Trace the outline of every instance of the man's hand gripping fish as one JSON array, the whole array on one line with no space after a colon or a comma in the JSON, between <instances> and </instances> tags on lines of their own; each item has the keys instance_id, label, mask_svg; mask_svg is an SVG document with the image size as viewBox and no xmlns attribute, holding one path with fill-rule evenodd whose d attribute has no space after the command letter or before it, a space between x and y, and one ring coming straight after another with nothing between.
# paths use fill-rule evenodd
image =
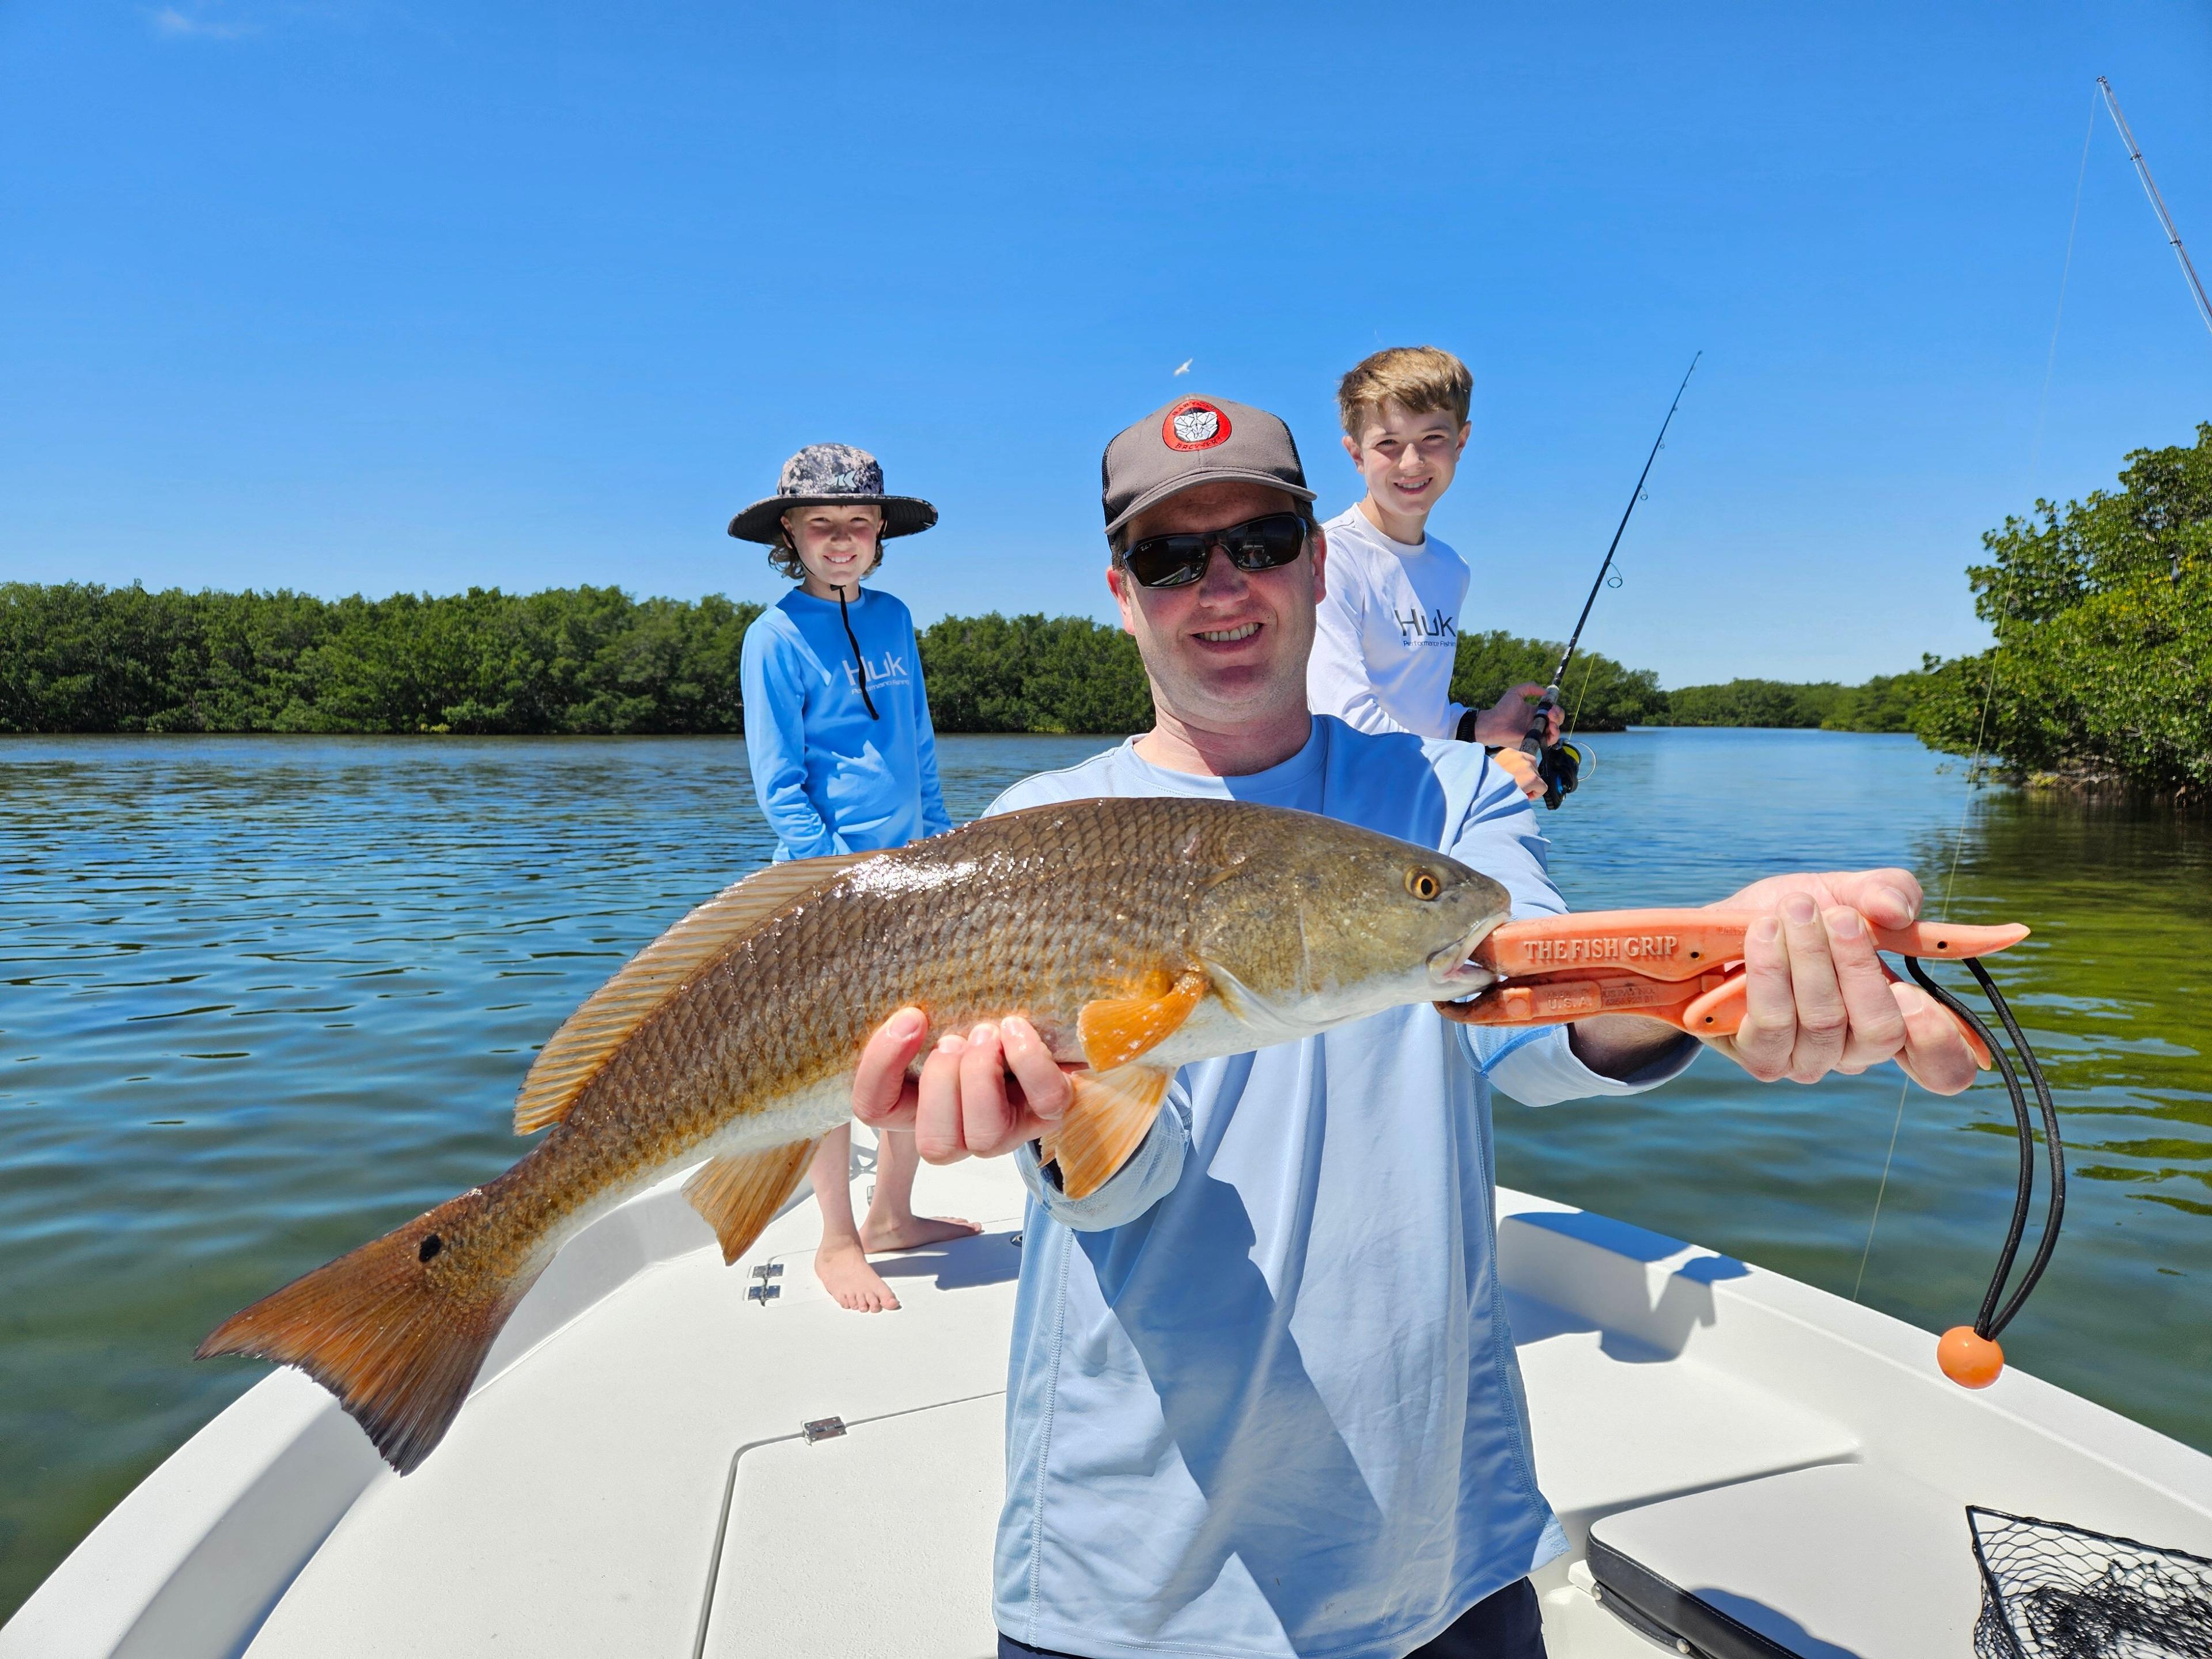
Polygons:
<instances>
[{"instance_id":1,"label":"man's hand gripping fish","mask_svg":"<svg viewBox=\"0 0 2212 1659\"><path fill-rule=\"evenodd\" d=\"M773 866L698 908L648 946L568 1019L537 1057L517 1099L517 1133L551 1132L507 1172L300 1279L224 1322L198 1353L255 1355L299 1366L331 1389L401 1474L417 1467L447 1432L495 1337L561 1244L599 1213L672 1171L706 1159L684 1189L734 1263L802 1180L817 1140L849 1117L852 1072L870 1032L902 1006L921 1007L935 1036L1016 1012L1029 1019L1059 1060L1086 1066L1049 1154L1071 1195L1095 1191L1145 1137L1177 1066L1301 1037L1403 1004L1464 998L1493 979L1470 957L1510 909L1499 884L1442 854L1315 815L1230 801L1158 799L1083 800L991 817L902 849Z\"/></svg>"}]
</instances>

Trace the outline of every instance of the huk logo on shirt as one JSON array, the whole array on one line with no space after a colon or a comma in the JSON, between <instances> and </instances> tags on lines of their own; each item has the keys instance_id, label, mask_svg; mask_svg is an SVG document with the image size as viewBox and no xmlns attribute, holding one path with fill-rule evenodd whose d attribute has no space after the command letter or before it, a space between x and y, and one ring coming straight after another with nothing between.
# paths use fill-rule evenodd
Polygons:
<instances>
[{"instance_id":1,"label":"huk logo on shirt","mask_svg":"<svg viewBox=\"0 0 2212 1659\"><path fill-rule=\"evenodd\" d=\"M1426 615L1413 608L1402 612L1394 611L1394 619L1401 628L1403 641L1409 646L1419 644L1431 645L1456 644L1456 633L1455 622L1444 615L1438 606Z\"/></svg>"},{"instance_id":2,"label":"huk logo on shirt","mask_svg":"<svg viewBox=\"0 0 2212 1659\"><path fill-rule=\"evenodd\" d=\"M902 655L888 650L878 658L866 659L866 665L871 690L889 684L907 683L911 678L908 663ZM860 683L858 668L852 661L844 661L841 665L849 689L857 693Z\"/></svg>"}]
</instances>

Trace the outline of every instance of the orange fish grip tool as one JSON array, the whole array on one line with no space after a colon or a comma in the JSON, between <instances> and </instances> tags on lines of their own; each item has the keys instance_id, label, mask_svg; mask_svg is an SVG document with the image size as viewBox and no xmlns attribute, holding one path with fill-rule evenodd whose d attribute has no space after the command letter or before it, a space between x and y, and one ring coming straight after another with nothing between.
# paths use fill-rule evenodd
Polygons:
<instances>
[{"instance_id":1,"label":"orange fish grip tool","mask_svg":"<svg viewBox=\"0 0 2212 1659\"><path fill-rule=\"evenodd\" d=\"M1642 909L1549 916L1509 922L1495 929L1474 952L1474 960L1498 975L1498 981L1467 1002L1437 1005L1448 1018L1468 1024L1521 1026L1562 1023L1606 1012L1632 1013L1658 1019L1700 1036L1733 1036L1742 1024L1747 996L1742 947L1753 913L1699 909ZM2013 1104L2021 1160L2013 1214L1998 1263L1975 1322L1945 1332L1938 1345L1938 1366L1953 1380L1968 1388L1985 1388L2001 1374L2005 1361L1996 1337L2023 1305L2051 1258L2063 1216L2065 1172L2059 1126L2047 1082L2014 1015L1978 958L2017 945L2030 931L2015 924L1985 927L1920 921L1900 930L1869 926L1877 950L1903 956L1910 975L1957 1020L1982 1069L1996 1068ZM2047 1210L2037 1250L2009 1297L2005 1297L2032 1207L2037 1133L2020 1079L2023 1072L2035 1091L2049 1172ZM1929 957L1964 962L1999 1016L2019 1066L1977 1015L1928 975L1921 963Z\"/></svg>"},{"instance_id":2,"label":"orange fish grip tool","mask_svg":"<svg viewBox=\"0 0 2212 1659\"><path fill-rule=\"evenodd\" d=\"M1522 1025L1560 1023L1612 1012L1656 1018L1700 1036L1733 1036L1747 1011L1744 938L1757 913L1690 908L1574 913L1510 921L1495 929L1474 951L1473 960L1498 975L1498 981L1465 1003L1443 1006L1449 1018L1471 1024ZM2028 936L2025 926L1973 927L1922 922L1898 929L1869 927L1876 949L1911 957L1965 960L2001 951ZM1984 1069L1992 1061L1970 1025L1967 1036Z\"/></svg>"}]
</instances>

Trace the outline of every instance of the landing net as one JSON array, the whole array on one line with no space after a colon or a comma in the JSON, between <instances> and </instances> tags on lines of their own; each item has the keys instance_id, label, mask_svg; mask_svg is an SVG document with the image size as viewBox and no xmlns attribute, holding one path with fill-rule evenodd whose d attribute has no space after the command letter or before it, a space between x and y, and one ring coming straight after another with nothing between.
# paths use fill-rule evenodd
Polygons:
<instances>
[{"instance_id":1,"label":"landing net","mask_svg":"<svg viewBox=\"0 0 2212 1659\"><path fill-rule=\"evenodd\" d=\"M1973 1634L1977 1659L2212 1659L2212 1560L2060 1524L1969 1505L1967 1515L1984 1588L1983 1607Z\"/></svg>"}]
</instances>

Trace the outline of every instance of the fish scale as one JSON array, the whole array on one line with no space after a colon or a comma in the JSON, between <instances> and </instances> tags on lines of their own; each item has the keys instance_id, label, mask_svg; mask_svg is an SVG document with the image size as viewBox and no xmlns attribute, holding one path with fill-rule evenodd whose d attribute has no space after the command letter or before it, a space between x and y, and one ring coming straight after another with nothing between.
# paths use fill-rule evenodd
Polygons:
<instances>
[{"instance_id":1,"label":"fish scale","mask_svg":"<svg viewBox=\"0 0 2212 1659\"><path fill-rule=\"evenodd\" d=\"M1307 1034L1389 1007L1475 988L1468 954L1509 908L1501 887L1440 854L1311 814L1214 799L1076 801L1000 816L898 850L771 867L698 908L645 950L571 1017L539 1054L518 1098L518 1127L552 1125L538 1146L507 1172L289 1285L218 1327L199 1353L248 1353L299 1365L331 1389L402 1473L419 1463L447 1431L498 1329L562 1242L605 1206L704 1158L684 1190L734 1261L800 1181L816 1141L848 1116L852 1073L869 1035L902 1006L924 1010L930 1041L1013 1012L1027 1017L1060 1060L1088 1065L1048 1150L1074 1196L1108 1177L1150 1126L1174 1066Z\"/></svg>"}]
</instances>

